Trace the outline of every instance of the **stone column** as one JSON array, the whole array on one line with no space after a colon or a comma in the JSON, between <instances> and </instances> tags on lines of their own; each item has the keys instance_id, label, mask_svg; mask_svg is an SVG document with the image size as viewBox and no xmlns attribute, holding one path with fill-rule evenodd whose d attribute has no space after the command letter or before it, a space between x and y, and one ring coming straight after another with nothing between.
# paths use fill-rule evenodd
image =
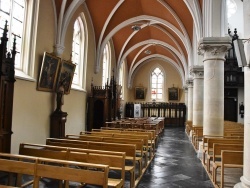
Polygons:
<instances>
[{"instance_id":1,"label":"stone column","mask_svg":"<svg viewBox=\"0 0 250 188\"><path fill-rule=\"evenodd\" d=\"M234 186L236 188L250 188L250 136L250 98L249 100L250 92L250 70L249 65L248 67L244 67L244 104L245 104L244 108L245 112L244 117L244 151L243 172L243 176L239 179L242 181ZM244 32L244 38L246 39L250 38L250 19L249 15L250 7L250 0L245 0L244 2L243 0L243 4ZM248 63L250 60L250 42L246 41L244 44L245 53L247 61Z\"/></svg>"},{"instance_id":2,"label":"stone column","mask_svg":"<svg viewBox=\"0 0 250 188\"><path fill-rule=\"evenodd\" d=\"M190 71L193 75L193 126L203 126L203 95L204 79L203 81L204 75L204 67L202 66L193 66L190 70Z\"/></svg>"},{"instance_id":3,"label":"stone column","mask_svg":"<svg viewBox=\"0 0 250 188\"><path fill-rule=\"evenodd\" d=\"M250 145L250 104L250 100L248 99L250 94L250 68L248 67L244 67L244 100L245 105L244 110L245 110L244 119L244 158L243 165L244 163L243 170L243 176L240 178L241 182L235 185L234 188L250 188Z\"/></svg>"},{"instance_id":4,"label":"stone column","mask_svg":"<svg viewBox=\"0 0 250 188\"><path fill-rule=\"evenodd\" d=\"M188 88L186 84L183 88L183 89L185 93L185 102L186 108L186 112L188 112ZM184 120L187 120L187 116L186 114L186 119Z\"/></svg>"},{"instance_id":5,"label":"stone column","mask_svg":"<svg viewBox=\"0 0 250 188\"><path fill-rule=\"evenodd\" d=\"M204 100L203 133L204 135L215 136L224 136L224 68L225 54L231 46L231 37L205 37L200 40L199 45L199 53L204 55L203 61L204 65Z\"/></svg>"},{"instance_id":6,"label":"stone column","mask_svg":"<svg viewBox=\"0 0 250 188\"><path fill-rule=\"evenodd\" d=\"M193 81L194 80L190 79L185 83L187 83L188 91L188 115L187 119L188 121L192 121L193 119Z\"/></svg>"}]
</instances>

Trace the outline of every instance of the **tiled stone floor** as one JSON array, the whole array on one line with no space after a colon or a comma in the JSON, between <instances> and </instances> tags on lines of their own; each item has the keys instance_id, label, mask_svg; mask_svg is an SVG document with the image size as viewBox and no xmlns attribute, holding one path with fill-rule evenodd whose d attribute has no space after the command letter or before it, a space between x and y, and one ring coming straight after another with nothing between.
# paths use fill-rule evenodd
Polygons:
<instances>
[{"instance_id":1,"label":"tiled stone floor","mask_svg":"<svg viewBox=\"0 0 250 188\"><path fill-rule=\"evenodd\" d=\"M197 157L196 153L185 132L184 127L179 127L177 128L165 128L164 133L159 142L155 157L152 161L138 185L137 188L212 188L214 187L200 161Z\"/></svg>"}]
</instances>

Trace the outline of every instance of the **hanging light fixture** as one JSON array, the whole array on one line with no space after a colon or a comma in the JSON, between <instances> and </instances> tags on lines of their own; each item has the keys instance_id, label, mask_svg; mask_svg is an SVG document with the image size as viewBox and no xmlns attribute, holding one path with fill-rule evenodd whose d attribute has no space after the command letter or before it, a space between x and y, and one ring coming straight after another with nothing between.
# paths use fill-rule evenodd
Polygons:
<instances>
[{"instance_id":1,"label":"hanging light fixture","mask_svg":"<svg viewBox=\"0 0 250 188\"><path fill-rule=\"evenodd\" d=\"M148 55L152 53L151 52L150 50L145 50L144 53Z\"/></svg>"},{"instance_id":2,"label":"hanging light fixture","mask_svg":"<svg viewBox=\"0 0 250 188\"><path fill-rule=\"evenodd\" d=\"M141 30L141 27L137 25L134 25L131 27L133 31L137 31Z\"/></svg>"}]
</instances>

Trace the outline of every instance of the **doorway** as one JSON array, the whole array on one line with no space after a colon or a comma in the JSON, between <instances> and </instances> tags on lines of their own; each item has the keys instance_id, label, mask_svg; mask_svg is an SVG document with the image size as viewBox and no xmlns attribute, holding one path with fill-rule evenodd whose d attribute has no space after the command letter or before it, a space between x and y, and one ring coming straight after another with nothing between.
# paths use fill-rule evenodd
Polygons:
<instances>
[{"instance_id":1,"label":"doorway","mask_svg":"<svg viewBox=\"0 0 250 188\"><path fill-rule=\"evenodd\" d=\"M93 128L95 129L99 129L103 126L104 122L104 105L103 101L99 100L98 100L94 102L94 107L93 114L94 112L93 123Z\"/></svg>"},{"instance_id":2,"label":"doorway","mask_svg":"<svg viewBox=\"0 0 250 188\"><path fill-rule=\"evenodd\" d=\"M237 102L238 94L238 90L234 88L225 88L224 106L224 120L230 121L237 122Z\"/></svg>"}]
</instances>

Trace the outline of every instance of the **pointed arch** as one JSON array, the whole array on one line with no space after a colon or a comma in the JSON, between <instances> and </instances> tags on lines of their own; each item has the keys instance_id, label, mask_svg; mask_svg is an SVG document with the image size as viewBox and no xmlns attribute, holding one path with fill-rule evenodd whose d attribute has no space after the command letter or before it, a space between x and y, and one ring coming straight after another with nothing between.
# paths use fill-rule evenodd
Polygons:
<instances>
[{"instance_id":1,"label":"pointed arch","mask_svg":"<svg viewBox=\"0 0 250 188\"><path fill-rule=\"evenodd\" d=\"M161 101L163 98L164 92L164 87L166 75L164 71L164 68L159 65L160 64L156 64L151 68L149 77L150 79L150 89L151 99L158 101Z\"/></svg>"}]
</instances>

